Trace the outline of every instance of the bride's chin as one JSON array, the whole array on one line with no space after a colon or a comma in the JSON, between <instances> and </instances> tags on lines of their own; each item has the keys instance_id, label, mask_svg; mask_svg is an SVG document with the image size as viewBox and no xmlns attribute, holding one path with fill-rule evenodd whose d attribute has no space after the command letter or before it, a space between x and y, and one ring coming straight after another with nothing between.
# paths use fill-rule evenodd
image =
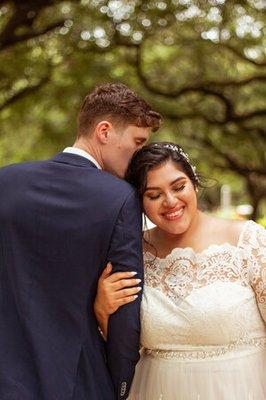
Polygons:
<instances>
[{"instance_id":1,"label":"bride's chin","mask_svg":"<svg viewBox=\"0 0 266 400\"><path fill-rule=\"evenodd\" d=\"M173 223L173 222L171 223L157 224L157 226L160 230L170 234L176 235L180 235L184 233L188 228L185 224L181 223Z\"/></svg>"},{"instance_id":2,"label":"bride's chin","mask_svg":"<svg viewBox=\"0 0 266 400\"><path fill-rule=\"evenodd\" d=\"M175 228L171 228L167 227L169 228L164 229L164 231L170 234L177 235L181 235L187 230L184 228L180 228L182 227L178 228L177 227Z\"/></svg>"}]
</instances>

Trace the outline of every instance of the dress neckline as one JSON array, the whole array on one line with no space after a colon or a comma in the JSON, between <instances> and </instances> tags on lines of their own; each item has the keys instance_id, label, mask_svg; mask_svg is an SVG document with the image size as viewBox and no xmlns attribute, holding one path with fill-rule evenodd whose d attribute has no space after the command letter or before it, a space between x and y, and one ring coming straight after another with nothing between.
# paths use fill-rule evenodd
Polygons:
<instances>
[{"instance_id":1,"label":"dress neckline","mask_svg":"<svg viewBox=\"0 0 266 400\"><path fill-rule=\"evenodd\" d=\"M225 248L231 249L235 249L239 248L243 238L243 236L247 228L247 226L255 224L256 223L252 220L247 220L244 224L238 238L238 240L236 245L234 245L228 242L225 242L218 244L213 243L201 251L200 252L196 252L193 248L188 246L186 247L176 247L171 250L172 251L165 256L167 257L161 258L157 256L156 256L148 250L143 252L145 256L146 255L150 256L154 260L163 261L168 259L172 257L177 253L188 254L192 254L195 256L201 256L213 250L219 250Z\"/></svg>"}]
</instances>

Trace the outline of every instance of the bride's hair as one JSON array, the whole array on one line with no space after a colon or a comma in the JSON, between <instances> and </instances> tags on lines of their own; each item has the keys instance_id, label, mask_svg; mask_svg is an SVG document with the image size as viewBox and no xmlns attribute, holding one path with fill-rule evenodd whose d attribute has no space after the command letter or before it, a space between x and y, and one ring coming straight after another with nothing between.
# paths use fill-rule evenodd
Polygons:
<instances>
[{"instance_id":1,"label":"bride's hair","mask_svg":"<svg viewBox=\"0 0 266 400\"><path fill-rule=\"evenodd\" d=\"M147 175L150 170L159 166L168 161L174 162L182 172L184 172L192 182L195 189L200 185L200 179L195 167L191 163L188 156L180 146L174 143L168 142L155 142L141 148L135 152L128 167L126 174L126 180L135 187L140 196L142 197L146 189L147 179Z\"/></svg>"}]
</instances>

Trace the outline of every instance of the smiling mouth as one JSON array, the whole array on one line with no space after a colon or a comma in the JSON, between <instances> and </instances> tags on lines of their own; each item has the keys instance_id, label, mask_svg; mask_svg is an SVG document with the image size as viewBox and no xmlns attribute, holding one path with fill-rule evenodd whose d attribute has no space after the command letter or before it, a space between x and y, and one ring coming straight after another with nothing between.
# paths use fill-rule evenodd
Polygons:
<instances>
[{"instance_id":1,"label":"smiling mouth","mask_svg":"<svg viewBox=\"0 0 266 400\"><path fill-rule=\"evenodd\" d=\"M183 216L185 207L183 207L179 209L178 210L165 213L163 215L167 220L172 221L177 220L181 218Z\"/></svg>"}]
</instances>

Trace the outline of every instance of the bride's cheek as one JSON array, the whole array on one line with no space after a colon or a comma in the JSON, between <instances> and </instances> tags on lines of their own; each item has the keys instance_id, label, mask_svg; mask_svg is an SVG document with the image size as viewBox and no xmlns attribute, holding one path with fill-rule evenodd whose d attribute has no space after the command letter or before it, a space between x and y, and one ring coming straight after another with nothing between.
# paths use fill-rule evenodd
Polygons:
<instances>
[{"instance_id":1,"label":"bride's cheek","mask_svg":"<svg viewBox=\"0 0 266 400\"><path fill-rule=\"evenodd\" d=\"M154 204L147 204L146 202L146 206L144 203L143 206L145 215L151 220L151 222L155 223L156 219L158 218L158 214L156 205Z\"/></svg>"}]
</instances>

